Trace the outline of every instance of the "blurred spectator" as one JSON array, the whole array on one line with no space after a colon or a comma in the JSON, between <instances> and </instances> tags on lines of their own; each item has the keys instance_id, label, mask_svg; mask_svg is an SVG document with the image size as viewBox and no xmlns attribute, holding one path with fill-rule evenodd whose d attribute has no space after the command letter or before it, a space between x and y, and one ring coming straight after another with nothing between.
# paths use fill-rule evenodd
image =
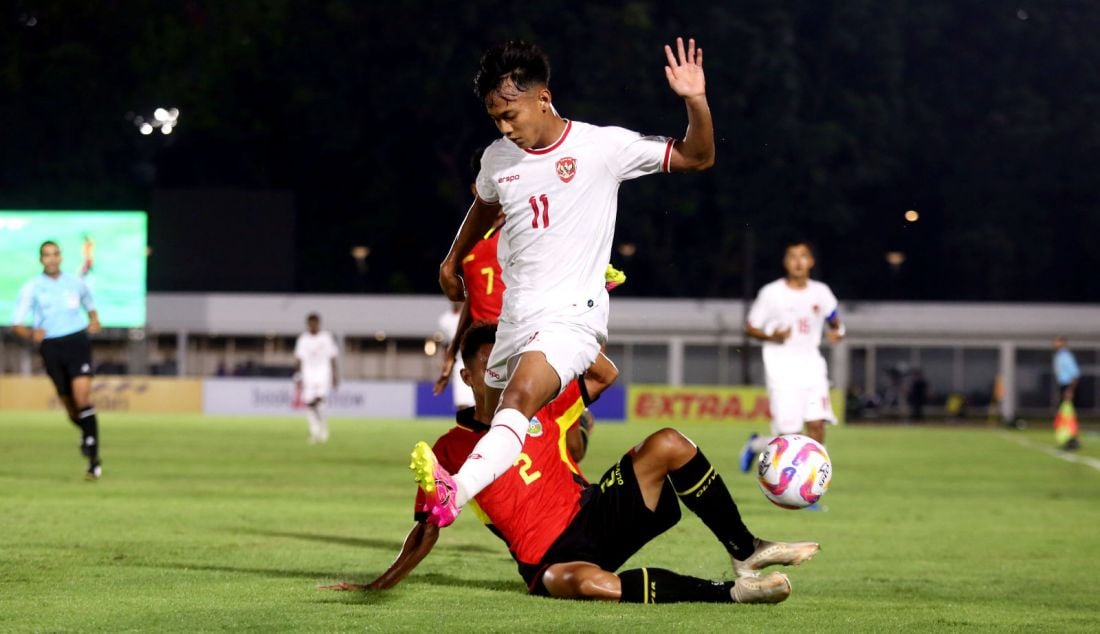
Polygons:
<instances>
[{"instance_id":1,"label":"blurred spectator","mask_svg":"<svg viewBox=\"0 0 1100 634\"><path fill-rule=\"evenodd\" d=\"M922 372L918 367L912 370L909 384L908 397L911 419L915 421L919 421L923 420L923 409L927 399L928 384Z\"/></svg>"},{"instance_id":2,"label":"blurred spectator","mask_svg":"<svg viewBox=\"0 0 1100 634\"><path fill-rule=\"evenodd\" d=\"M862 394L862 387L853 385L848 388L845 401L846 419L851 420L862 418L865 413L865 400Z\"/></svg>"}]
</instances>

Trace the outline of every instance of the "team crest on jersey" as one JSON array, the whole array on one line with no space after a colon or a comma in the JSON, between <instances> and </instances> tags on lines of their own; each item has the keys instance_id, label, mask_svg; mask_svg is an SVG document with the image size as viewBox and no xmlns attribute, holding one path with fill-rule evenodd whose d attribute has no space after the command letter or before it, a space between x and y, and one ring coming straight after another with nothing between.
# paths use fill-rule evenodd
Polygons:
<instances>
[{"instance_id":1,"label":"team crest on jersey","mask_svg":"<svg viewBox=\"0 0 1100 634\"><path fill-rule=\"evenodd\" d=\"M528 436L537 437L541 436L543 433L543 427L541 422L537 417L533 417L530 421L529 428L527 434Z\"/></svg>"},{"instance_id":2,"label":"team crest on jersey","mask_svg":"<svg viewBox=\"0 0 1100 634\"><path fill-rule=\"evenodd\" d=\"M557 173L562 182L568 183L573 179L576 173L576 159L571 157L565 157L557 161L556 168Z\"/></svg>"},{"instance_id":3,"label":"team crest on jersey","mask_svg":"<svg viewBox=\"0 0 1100 634\"><path fill-rule=\"evenodd\" d=\"M816 304L812 306L812 310L815 315L820 313L820 306Z\"/></svg>"}]
</instances>

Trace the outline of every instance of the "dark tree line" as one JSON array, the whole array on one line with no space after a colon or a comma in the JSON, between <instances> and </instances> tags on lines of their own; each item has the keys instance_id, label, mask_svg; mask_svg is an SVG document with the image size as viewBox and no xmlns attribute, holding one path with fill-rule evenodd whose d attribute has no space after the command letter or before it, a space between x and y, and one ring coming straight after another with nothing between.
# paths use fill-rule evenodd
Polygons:
<instances>
[{"instance_id":1,"label":"dark tree line","mask_svg":"<svg viewBox=\"0 0 1100 634\"><path fill-rule=\"evenodd\" d=\"M470 87L480 51L503 38L524 37L542 44L552 58L554 102L565 116L673 136L683 133L685 114L663 78L661 46L678 35L694 35L705 49L709 96L718 131L718 166L703 175L648 178L623 186L617 242L637 245L634 256L613 255L630 274L626 295L726 297L739 295L747 274L756 288L778 274L783 241L802 236L818 243L820 272L844 298L1100 301L1100 285L1093 278L1100 264L1100 179L1092 177L1100 156L1100 4L1083 0L1015 4L974 0L883 0L585 3L269 1L14 1L0 17L0 202L5 207L144 208L155 188L247 188L289 190L295 194L297 221L294 287L304 292L435 292L437 267L469 202L467 158L496 135ZM125 113L147 113L160 104L180 108L180 126L172 136L140 136ZM360 278L348 251L357 243L371 246L368 274ZM903 251L906 261L894 270L885 261L887 251ZM916 224L902 219L909 208L921 213ZM153 260L150 266L187 266Z\"/></svg>"}]
</instances>

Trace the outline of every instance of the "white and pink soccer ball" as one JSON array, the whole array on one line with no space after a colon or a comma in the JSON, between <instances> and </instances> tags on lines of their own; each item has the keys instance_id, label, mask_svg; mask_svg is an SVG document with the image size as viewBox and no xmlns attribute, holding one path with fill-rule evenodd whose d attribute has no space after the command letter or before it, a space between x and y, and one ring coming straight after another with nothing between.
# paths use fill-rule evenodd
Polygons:
<instances>
[{"instance_id":1,"label":"white and pink soccer ball","mask_svg":"<svg viewBox=\"0 0 1100 634\"><path fill-rule=\"evenodd\" d=\"M760 488L769 500L782 508L794 510L804 508L818 501L828 489L831 480L832 468L828 454L823 446L807 436L797 435L782 435L772 439L759 457L757 475Z\"/></svg>"}]
</instances>

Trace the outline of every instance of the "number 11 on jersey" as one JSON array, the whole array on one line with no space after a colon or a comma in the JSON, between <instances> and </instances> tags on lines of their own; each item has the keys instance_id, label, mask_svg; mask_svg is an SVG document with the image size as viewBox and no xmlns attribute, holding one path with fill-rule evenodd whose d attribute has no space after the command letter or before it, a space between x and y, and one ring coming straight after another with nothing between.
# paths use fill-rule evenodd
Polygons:
<instances>
[{"instance_id":1,"label":"number 11 on jersey","mask_svg":"<svg viewBox=\"0 0 1100 634\"><path fill-rule=\"evenodd\" d=\"M532 221L532 228L539 228L539 209L538 202L542 204L542 228L546 229L549 225L549 204L547 194L540 194L536 202L536 197L532 196L528 199L534 213Z\"/></svg>"}]
</instances>

